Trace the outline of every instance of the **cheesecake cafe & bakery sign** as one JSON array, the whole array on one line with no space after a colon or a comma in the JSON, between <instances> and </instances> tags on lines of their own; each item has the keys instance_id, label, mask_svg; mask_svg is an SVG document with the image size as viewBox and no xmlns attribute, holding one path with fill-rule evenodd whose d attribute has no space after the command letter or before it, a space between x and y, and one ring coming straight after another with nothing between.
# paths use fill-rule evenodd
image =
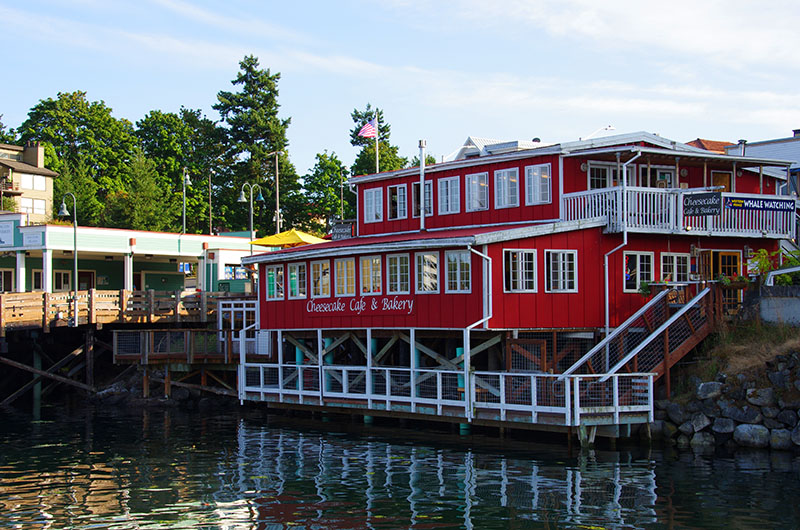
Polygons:
<instances>
[{"instance_id":1,"label":"cheesecake cafe & bakery sign","mask_svg":"<svg viewBox=\"0 0 800 530\"><path fill-rule=\"evenodd\" d=\"M370 316L393 315L412 315L415 300L411 297L395 296L386 296L384 297L368 297L338 298L331 300L308 300L306 304L306 312L311 316Z\"/></svg>"}]
</instances>

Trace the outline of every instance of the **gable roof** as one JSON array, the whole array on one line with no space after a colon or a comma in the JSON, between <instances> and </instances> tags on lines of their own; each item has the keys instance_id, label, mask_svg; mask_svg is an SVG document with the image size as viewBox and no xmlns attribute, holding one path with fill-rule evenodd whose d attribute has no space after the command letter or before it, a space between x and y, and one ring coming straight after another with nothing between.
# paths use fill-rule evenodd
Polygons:
<instances>
[{"instance_id":1,"label":"gable roof","mask_svg":"<svg viewBox=\"0 0 800 530\"><path fill-rule=\"evenodd\" d=\"M721 154L727 154L726 147L738 145L732 142L728 142L712 140L698 138L688 142L686 144L691 146Z\"/></svg>"},{"instance_id":2,"label":"gable roof","mask_svg":"<svg viewBox=\"0 0 800 530\"><path fill-rule=\"evenodd\" d=\"M46 168L41 168L22 162L14 160L0 158L0 165L4 166L11 169L16 172L23 173L40 175L54 177L59 174Z\"/></svg>"}]
</instances>

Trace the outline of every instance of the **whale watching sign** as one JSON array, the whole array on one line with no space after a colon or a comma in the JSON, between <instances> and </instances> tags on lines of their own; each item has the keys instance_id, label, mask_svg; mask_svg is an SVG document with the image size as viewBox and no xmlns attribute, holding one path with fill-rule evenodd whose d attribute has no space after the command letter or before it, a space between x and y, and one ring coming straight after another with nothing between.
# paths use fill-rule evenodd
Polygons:
<instances>
[{"instance_id":1,"label":"whale watching sign","mask_svg":"<svg viewBox=\"0 0 800 530\"><path fill-rule=\"evenodd\" d=\"M718 215L722 213L723 203L725 209L763 211L795 211L795 199L782 199L770 197L761 198L751 197L725 197L723 202L722 194L718 192L710 192L708 193L701 193L685 194L683 198L683 213L687 216L697 216Z\"/></svg>"},{"instance_id":2,"label":"whale watching sign","mask_svg":"<svg viewBox=\"0 0 800 530\"><path fill-rule=\"evenodd\" d=\"M753 210L764 211L795 211L795 199L761 198L747 198L725 197L725 209L732 209Z\"/></svg>"}]
</instances>

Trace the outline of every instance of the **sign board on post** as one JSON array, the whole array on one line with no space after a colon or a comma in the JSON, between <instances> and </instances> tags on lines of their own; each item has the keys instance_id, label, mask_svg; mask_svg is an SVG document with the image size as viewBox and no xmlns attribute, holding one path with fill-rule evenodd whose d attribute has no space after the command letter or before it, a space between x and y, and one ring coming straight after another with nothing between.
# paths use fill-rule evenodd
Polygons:
<instances>
[{"instance_id":1,"label":"sign board on post","mask_svg":"<svg viewBox=\"0 0 800 530\"><path fill-rule=\"evenodd\" d=\"M354 220L342 220L331 224L331 236L332 240L337 240L348 239L353 237L353 232Z\"/></svg>"},{"instance_id":2,"label":"sign board on post","mask_svg":"<svg viewBox=\"0 0 800 530\"><path fill-rule=\"evenodd\" d=\"M684 194L683 199L683 214L686 216L697 216L720 215L722 208L722 200L721 193L717 192L710 192L706 193L700 193Z\"/></svg>"}]
</instances>

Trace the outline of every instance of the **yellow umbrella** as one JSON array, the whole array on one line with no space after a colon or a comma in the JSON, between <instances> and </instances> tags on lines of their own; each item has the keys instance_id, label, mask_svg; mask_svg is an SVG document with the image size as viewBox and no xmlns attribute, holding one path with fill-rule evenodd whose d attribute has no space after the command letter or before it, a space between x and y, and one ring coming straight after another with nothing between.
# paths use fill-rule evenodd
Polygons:
<instances>
[{"instance_id":1,"label":"yellow umbrella","mask_svg":"<svg viewBox=\"0 0 800 530\"><path fill-rule=\"evenodd\" d=\"M286 248L328 241L298 230L292 229L273 235L264 237L251 241L250 244L268 247L277 247Z\"/></svg>"}]
</instances>

